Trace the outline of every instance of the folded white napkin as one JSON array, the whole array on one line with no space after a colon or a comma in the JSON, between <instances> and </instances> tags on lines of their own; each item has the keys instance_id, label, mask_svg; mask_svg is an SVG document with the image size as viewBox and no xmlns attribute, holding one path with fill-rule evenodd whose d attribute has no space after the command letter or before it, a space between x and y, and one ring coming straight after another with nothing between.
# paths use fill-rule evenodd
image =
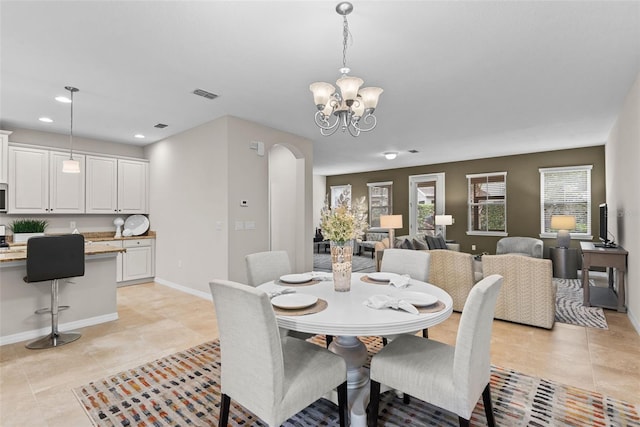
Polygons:
<instances>
[{"instance_id":1,"label":"folded white napkin","mask_svg":"<svg viewBox=\"0 0 640 427\"><path fill-rule=\"evenodd\" d=\"M289 288L280 286L276 286L273 290L267 293L270 299L280 295L292 293L294 293L297 291L293 288Z\"/></svg>"},{"instance_id":2,"label":"folded white napkin","mask_svg":"<svg viewBox=\"0 0 640 427\"><path fill-rule=\"evenodd\" d=\"M405 275L399 275L395 278L389 281L389 284L398 288L404 288L408 286L411 278L408 274L403 274Z\"/></svg>"},{"instance_id":3,"label":"folded white napkin","mask_svg":"<svg viewBox=\"0 0 640 427\"><path fill-rule=\"evenodd\" d=\"M333 280L333 274L330 272L323 272L313 271L310 273L314 280L326 281L330 281Z\"/></svg>"},{"instance_id":4,"label":"folded white napkin","mask_svg":"<svg viewBox=\"0 0 640 427\"><path fill-rule=\"evenodd\" d=\"M386 308L401 309L413 314L419 314L419 312L413 305L408 302L398 298L387 295L374 295L365 300L363 304L371 308L378 309Z\"/></svg>"}]
</instances>

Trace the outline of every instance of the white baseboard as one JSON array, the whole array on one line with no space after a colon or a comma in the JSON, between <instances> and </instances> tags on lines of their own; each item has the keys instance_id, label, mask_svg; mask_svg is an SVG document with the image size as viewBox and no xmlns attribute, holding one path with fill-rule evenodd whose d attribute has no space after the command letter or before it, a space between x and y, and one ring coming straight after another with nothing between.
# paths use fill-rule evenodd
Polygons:
<instances>
[{"instance_id":1,"label":"white baseboard","mask_svg":"<svg viewBox=\"0 0 640 427\"><path fill-rule=\"evenodd\" d=\"M156 277L154 280L155 283L175 289L198 297L212 301L212 297L210 293L197 290L192 288L177 284L161 278Z\"/></svg>"},{"instance_id":2,"label":"white baseboard","mask_svg":"<svg viewBox=\"0 0 640 427\"><path fill-rule=\"evenodd\" d=\"M632 311L628 310L627 311L627 315L629 319L634 327L637 333L640 335L640 322L639 320Z\"/></svg>"},{"instance_id":3,"label":"white baseboard","mask_svg":"<svg viewBox=\"0 0 640 427\"><path fill-rule=\"evenodd\" d=\"M68 322L59 324L58 328L60 332L66 332L77 329L104 323L118 319L118 312L89 318L70 322ZM51 332L51 326L0 337L0 346L33 339L45 336Z\"/></svg>"}]
</instances>

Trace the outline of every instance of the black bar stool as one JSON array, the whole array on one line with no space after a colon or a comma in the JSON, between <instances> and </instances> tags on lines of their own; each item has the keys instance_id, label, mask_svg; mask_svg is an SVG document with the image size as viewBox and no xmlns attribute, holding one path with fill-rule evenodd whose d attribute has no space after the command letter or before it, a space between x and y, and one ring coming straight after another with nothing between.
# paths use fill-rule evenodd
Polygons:
<instances>
[{"instance_id":1,"label":"black bar stool","mask_svg":"<svg viewBox=\"0 0 640 427\"><path fill-rule=\"evenodd\" d=\"M81 334L73 332L61 334L58 330L58 312L67 309L70 306L59 306L58 300L59 292L58 280L65 278L84 276L85 267L84 242L84 236L77 234L37 237L30 238L27 242L27 259L26 263L27 275L23 280L28 283L33 283L51 280L51 308L37 310L35 314L51 313L51 333L47 336L41 338L26 345L30 349L45 349L60 346L74 341L80 338Z\"/></svg>"}]
</instances>

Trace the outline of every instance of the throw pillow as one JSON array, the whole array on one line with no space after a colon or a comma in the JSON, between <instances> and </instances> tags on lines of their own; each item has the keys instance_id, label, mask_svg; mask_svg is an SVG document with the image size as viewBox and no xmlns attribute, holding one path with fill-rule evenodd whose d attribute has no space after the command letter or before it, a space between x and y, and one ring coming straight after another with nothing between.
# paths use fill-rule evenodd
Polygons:
<instances>
[{"instance_id":1,"label":"throw pillow","mask_svg":"<svg viewBox=\"0 0 640 427\"><path fill-rule=\"evenodd\" d=\"M402 239L395 238L393 247L396 248L402 248L402 244L404 243L404 240Z\"/></svg>"},{"instance_id":2,"label":"throw pillow","mask_svg":"<svg viewBox=\"0 0 640 427\"><path fill-rule=\"evenodd\" d=\"M413 250L415 249L411 241L407 238L405 238L401 245L401 248L404 249L408 249Z\"/></svg>"},{"instance_id":3,"label":"throw pillow","mask_svg":"<svg viewBox=\"0 0 640 427\"><path fill-rule=\"evenodd\" d=\"M436 241L436 244L438 249L448 249L448 245L447 247L444 237L441 235L439 235L435 237Z\"/></svg>"},{"instance_id":4,"label":"throw pillow","mask_svg":"<svg viewBox=\"0 0 640 427\"><path fill-rule=\"evenodd\" d=\"M427 242L426 244L426 240L424 241L414 238L412 242L415 249L416 250L428 250L429 248Z\"/></svg>"}]
</instances>

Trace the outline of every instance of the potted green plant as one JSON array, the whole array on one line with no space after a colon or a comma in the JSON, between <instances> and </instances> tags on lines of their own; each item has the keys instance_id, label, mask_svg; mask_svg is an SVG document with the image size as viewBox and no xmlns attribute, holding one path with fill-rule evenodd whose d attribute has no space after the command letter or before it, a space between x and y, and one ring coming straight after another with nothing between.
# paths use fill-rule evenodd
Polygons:
<instances>
[{"instance_id":1,"label":"potted green plant","mask_svg":"<svg viewBox=\"0 0 640 427\"><path fill-rule=\"evenodd\" d=\"M17 243L26 242L30 237L39 236L43 236L48 223L46 220L26 219L19 219L13 221L10 227L13 233L13 243Z\"/></svg>"}]
</instances>

